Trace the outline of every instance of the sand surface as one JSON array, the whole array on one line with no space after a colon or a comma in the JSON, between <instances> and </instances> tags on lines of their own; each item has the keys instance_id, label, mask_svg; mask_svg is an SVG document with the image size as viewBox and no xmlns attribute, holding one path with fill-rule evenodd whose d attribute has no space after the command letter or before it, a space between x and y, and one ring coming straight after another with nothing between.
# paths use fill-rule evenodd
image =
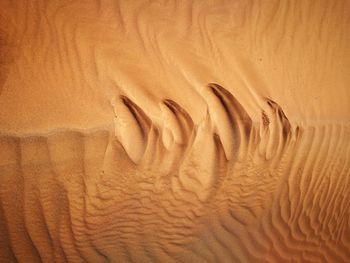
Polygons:
<instances>
[{"instance_id":1,"label":"sand surface","mask_svg":"<svg viewBox=\"0 0 350 263\"><path fill-rule=\"evenodd\" d=\"M88 1L0 0L0 262L350 262L350 0L254 1L250 0L212 1Z\"/></svg>"}]
</instances>

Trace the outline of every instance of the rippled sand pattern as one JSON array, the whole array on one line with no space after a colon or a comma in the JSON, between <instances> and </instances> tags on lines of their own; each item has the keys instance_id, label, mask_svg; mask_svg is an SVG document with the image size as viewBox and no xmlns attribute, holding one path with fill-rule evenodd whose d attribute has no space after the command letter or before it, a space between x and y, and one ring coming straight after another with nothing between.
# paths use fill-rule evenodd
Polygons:
<instances>
[{"instance_id":1,"label":"rippled sand pattern","mask_svg":"<svg viewBox=\"0 0 350 263\"><path fill-rule=\"evenodd\" d=\"M139 1L19 1L0 0L0 262L275 262L350 262L350 47L350 1L345 1Z\"/></svg>"}]
</instances>

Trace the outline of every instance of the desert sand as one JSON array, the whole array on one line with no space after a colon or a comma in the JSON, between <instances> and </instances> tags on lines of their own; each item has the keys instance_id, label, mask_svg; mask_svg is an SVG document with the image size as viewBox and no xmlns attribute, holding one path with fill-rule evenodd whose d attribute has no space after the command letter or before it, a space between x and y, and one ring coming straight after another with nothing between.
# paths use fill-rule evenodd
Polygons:
<instances>
[{"instance_id":1,"label":"desert sand","mask_svg":"<svg viewBox=\"0 0 350 263\"><path fill-rule=\"evenodd\" d=\"M350 262L350 0L256 1L252 0L208 1L132 1L0 0L0 262L300 262Z\"/></svg>"}]
</instances>

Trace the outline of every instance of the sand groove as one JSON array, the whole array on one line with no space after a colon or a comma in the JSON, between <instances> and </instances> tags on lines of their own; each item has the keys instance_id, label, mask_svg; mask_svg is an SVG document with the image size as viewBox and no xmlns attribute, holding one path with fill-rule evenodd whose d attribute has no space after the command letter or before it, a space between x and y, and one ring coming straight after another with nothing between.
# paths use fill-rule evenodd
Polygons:
<instances>
[{"instance_id":1,"label":"sand groove","mask_svg":"<svg viewBox=\"0 0 350 263\"><path fill-rule=\"evenodd\" d=\"M267 98L261 106L261 121L255 124L234 96L218 84L208 84L213 96L208 98L207 116L197 125L178 103L166 99L160 105L164 119L162 123L154 122L146 112L125 96L115 103L115 130L95 131L88 133L68 131L42 136L21 137L5 135L1 137L1 215L1 258L8 262L68 262L346 262L350 260L349 221L349 151L349 128L341 125L310 127L293 127L278 104Z\"/></svg>"},{"instance_id":2,"label":"sand groove","mask_svg":"<svg viewBox=\"0 0 350 263\"><path fill-rule=\"evenodd\" d=\"M268 1L252 0L119 1L83 0L0 0L0 262L287 262L350 262L350 171L349 72L350 0L272 0Z\"/></svg>"}]
</instances>

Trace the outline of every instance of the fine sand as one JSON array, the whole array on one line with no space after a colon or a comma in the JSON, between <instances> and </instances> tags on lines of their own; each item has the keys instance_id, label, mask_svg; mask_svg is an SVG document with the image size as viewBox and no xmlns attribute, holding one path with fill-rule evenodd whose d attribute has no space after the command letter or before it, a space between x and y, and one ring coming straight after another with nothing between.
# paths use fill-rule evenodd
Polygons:
<instances>
[{"instance_id":1,"label":"fine sand","mask_svg":"<svg viewBox=\"0 0 350 263\"><path fill-rule=\"evenodd\" d=\"M132 1L0 0L0 262L271 262L350 262L350 0L255 1L251 0L211 1Z\"/></svg>"}]
</instances>

